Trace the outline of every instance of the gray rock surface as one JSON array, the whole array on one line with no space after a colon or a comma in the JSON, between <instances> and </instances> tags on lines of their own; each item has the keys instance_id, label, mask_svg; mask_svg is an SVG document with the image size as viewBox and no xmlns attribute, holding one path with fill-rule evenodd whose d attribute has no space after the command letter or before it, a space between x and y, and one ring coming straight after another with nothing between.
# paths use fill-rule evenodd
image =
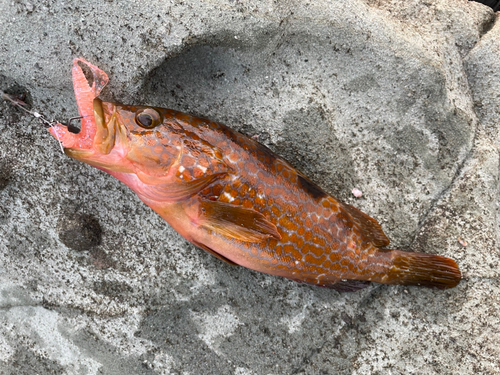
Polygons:
<instances>
[{"instance_id":1,"label":"gray rock surface","mask_svg":"<svg viewBox=\"0 0 500 375\"><path fill-rule=\"evenodd\" d=\"M0 101L0 374L6 374L421 374L500 374L499 184L500 26L490 8L464 0L235 1L87 1L0 1L0 91L28 94L27 101L45 115L62 120L77 114L71 83L71 59L82 56L108 72L111 82L103 97L117 101L164 106L214 119L259 139L340 199L353 204L380 221L394 247L444 255L456 259L466 276L456 289L445 291L378 285L350 294L317 288L227 265L187 243L120 183L102 172L63 156L58 145L35 120ZM364 193L358 200L350 192L355 186Z\"/></svg>"}]
</instances>

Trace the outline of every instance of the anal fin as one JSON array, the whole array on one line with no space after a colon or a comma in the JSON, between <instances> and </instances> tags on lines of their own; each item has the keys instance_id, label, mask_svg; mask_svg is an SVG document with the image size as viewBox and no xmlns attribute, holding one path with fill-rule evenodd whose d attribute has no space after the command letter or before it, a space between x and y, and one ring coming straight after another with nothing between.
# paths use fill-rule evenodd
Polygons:
<instances>
[{"instance_id":1,"label":"anal fin","mask_svg":"<svg viewBox=\"0 0 500 375\"><path fill-rule=\"evenodd\" d=\"M291 279L299 283L320 287L332 289L336 290L340 292L354 292L368 287L371 283L370 281L358 280L349 280L327 281L321 281L302 279Z\"/></svg>"},{"instance_id":2,"label":"anal fin","mask_svg":"<svg viewBox=\"0 0 500 375\"><path fill-rule=\"evenodd\" d=\"M207 246L201 243L194 241L192 241L193 244L198 247L206 251L220 260L221 260L233 266L238 266L238 264L232 261L213 250Z\"/></svg>"},{"instance_id":3,"label":"anal fin","mask_svg":"<svg viewBox=\"0 0 500 375\"><path fill-rule=\"evenodd\" d=\"M328 286L328 288L343 292L354 292L368 287L371 283L370 281L356 280L341 280L337 282Z\"/></svg>"},{"instance_id":4,"label":"anal fin","mask_svg":"<svg viewBox=\"0 0 500 375\"><path fill-rule=\"evenodd\" d=\"M245 242L261 242L270 237L277 239L282 239L275 225L266 219L264 215L252 209L223 202L204 200L200 200L199 223L202 227L213 231L219 234Z\"/></svg>"}]
</instances>

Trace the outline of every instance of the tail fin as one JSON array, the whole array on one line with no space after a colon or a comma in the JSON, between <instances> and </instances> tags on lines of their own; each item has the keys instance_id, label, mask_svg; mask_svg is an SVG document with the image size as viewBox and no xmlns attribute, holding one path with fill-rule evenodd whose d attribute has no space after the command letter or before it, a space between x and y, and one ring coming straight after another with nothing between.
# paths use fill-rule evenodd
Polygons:
<instances>
[{"instance_id":1,"label":"tail fin","mask_svg":"<svg viewBox=\"0 0 500 375\"><path fill-rule=\"evenodd\" d=\"M392 259L392 266L389 272L388 278L383 282L389 284L414 285L442 289L454 288L461 281L461 273L455 261L449 258L436 255L395 250L391 250L390 254Z\"/></svg>"}]
</instances>

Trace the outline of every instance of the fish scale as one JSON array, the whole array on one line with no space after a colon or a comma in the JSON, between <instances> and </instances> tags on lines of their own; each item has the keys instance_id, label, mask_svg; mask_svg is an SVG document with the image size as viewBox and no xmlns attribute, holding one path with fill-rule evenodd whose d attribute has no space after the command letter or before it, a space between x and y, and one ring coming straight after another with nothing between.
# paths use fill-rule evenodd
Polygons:
<instances>
[{"instance_id":1,"label":"fish scale","mask_svg":"<svg viewBox=\"0 0 500 375\"><path fill-rule=\"evenodd\" d=\"M81 115L86 119L82 126L83 141L76 135L69 135L64 125L58 124L49 130L61 141L68 155L98 168L121 180L186 239L224 261L270 274L286 277L299 282L346 291L353 291L367 287L372 282L388 284L419 285L444 289L456 286L462 277L454 260L442 256L385 249L389 242L377 221L352 206L339 201L324 191L286 161L258 142L221 124L169 109L104 102L96 98L107 80L106 73L79 58L74 64L74 85ZM79 63L87 64L98 82L90 88L81 78Z\"/></svg>"}]
</instances>

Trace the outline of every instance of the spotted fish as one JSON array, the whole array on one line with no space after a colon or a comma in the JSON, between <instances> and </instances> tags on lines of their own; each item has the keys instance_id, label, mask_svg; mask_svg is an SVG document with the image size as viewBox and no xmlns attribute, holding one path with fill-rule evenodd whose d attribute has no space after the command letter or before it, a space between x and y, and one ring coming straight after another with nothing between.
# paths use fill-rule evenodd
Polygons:
<instances>
[{"instance_id":1,"label":"spotted fish","mask_svg":"<svg viewBox=\"0 0 500 375\"><path fill-rule=\"evenodd\" d=\"M154 210L188 241L231 265L240 265L258 271L291 279L303 283L346 291L353 291L367 287L371 283L415 285L444 289L456 286L462 277L454 260L436 255L384 249L390 243L377 221L354 207L339 201L324 191L286 161L258 142L221 124L169 109L104 102L97 97L109 79L102 70L82 59L74 59L73 78L76 99L82 119L81 131L76 135L61 123L50 128L51 134L60 141L67 155L109 173L132 189L142 201ZM81 67L91 70L93 82L91 87Z\"/></svg>"}]
</instances>

